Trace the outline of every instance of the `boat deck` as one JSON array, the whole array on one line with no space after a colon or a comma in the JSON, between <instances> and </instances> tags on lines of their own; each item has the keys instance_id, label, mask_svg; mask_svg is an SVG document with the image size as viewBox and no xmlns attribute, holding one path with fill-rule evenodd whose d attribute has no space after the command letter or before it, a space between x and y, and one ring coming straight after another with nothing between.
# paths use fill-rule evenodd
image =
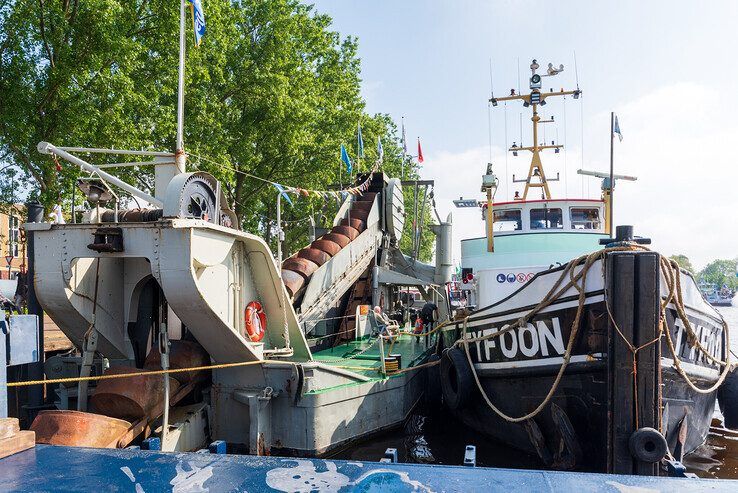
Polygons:
<instances>
[{"instance_id":1,"label":"boat deck","mask_svg":"<svg viewBox=\"0 0 738 493\"><path fill-rule=\"evenodd\" d=\"M423 363L433 349L435 339L433 335L427 344L424 337L417 338L414 336L402 333L397 336L393 340L385 339L383 349L377 338L368 336L313 353L313 357L315 361L356 372L370 378L384 378L381 374L381 358L382 348L385 355L400 355L400 369L405 369Z\"/></svg>"}]
</instances>

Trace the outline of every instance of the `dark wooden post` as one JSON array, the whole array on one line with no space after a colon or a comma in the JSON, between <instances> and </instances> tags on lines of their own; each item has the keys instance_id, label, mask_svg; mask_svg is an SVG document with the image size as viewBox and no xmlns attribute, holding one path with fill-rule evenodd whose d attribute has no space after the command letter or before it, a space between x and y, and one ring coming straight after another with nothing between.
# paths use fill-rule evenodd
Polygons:
<instances>
[{"instance_id":1,"label":"dark wooden post","mask_svg":"<svg viewBox=\"0 0 738 493\"><path fill-rule=\"evenodd\" d=\"M655 343L639 351L636 357L637 375L633 375L633 354L623 337L635 347L651 342L658 334L659 304L659 256L653 252L618 252L607 255L607 297L616 323L622 334L610 323L608 353L608 473L624 474L658 475L658 465L634 460L629 449L629 438L636 429L644 427L659 429L658 420L661 405L659 396L660 344Z\"/></svg>"}]
</instances>

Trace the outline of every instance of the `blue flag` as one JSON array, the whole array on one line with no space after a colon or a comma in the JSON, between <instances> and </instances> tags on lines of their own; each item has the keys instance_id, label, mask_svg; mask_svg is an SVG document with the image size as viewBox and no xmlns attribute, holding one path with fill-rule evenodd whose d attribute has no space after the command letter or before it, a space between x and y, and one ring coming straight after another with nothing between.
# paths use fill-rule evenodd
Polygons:
<instances>
[{"instance_id":1,"label":"blue flag","mask_svg":"<svg viewBox=\"0 0 738 493\"><path fill-rule=\"evenodd\" d=\"M381 136L379 136L378 139L377 151L378 153L378 158L381 162L383 159L383 148L381 140Z\"/></svg>"},{"instance_id":2,"label":"blue flag","mask_svg":"<svg viewBox=\"0 0 738 493\"><path fill-rule=\"evenodd\" d=\"M357 136L358 144L358 157L360 158L364 158L364 145L362 136L362 132L360 124L358 124L358 138Z\"/></svg>"},{"instance_id":3,"label":"blue flag","mask_svg":"<svg viewBox=\"0 0 738 493\"><path fill-rule=\"evenodd\" d=\"M292 206L294 206L294 205L291 199L287 193L284 189L280 184L274 183L273 185L279 192L284 199Z\"/></svg>"},{"instance_id":4,"label":"blue flag","mask_svg":"<svg viewBox=\"0 0 738 493\"><path fill-rule=\"evenodd\" d=\"M193 22L195 37L195 45L199 47L202 37L205 33L205 25L204 12L202 6L201 0L187 0L191 5L193 18Z\"/></svg>"},{"instance_id":5,"label":"blue flag","mask_svg":"<svg viewBox=\"0 0 738 493\"><path fill-rule=\"evenodd\" d=\"M341 159L346 165L347 173L351 175L352 169L352 163L345 147L342 143L340 149L341 155Z\"/></svg>"},{"instance_id":6,"label":"blue flag","mask_svg":"<svg viewBox=\"0 0 738 493\"><path fill-rule=\"evenodd\" d=\"M620 141L622 142L623 138L620 128L618 118L615 114L614 119L613 133L618 135Z\"/></svg>"}]
</instances>

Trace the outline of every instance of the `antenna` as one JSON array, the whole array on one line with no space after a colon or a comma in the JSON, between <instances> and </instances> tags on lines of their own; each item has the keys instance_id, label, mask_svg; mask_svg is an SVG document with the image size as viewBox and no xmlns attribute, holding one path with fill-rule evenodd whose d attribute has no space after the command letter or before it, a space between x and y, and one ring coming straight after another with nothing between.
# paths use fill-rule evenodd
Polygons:
<instances>
[{"instance_id":1,"label":"antenna","mask_svg":"<svg viewBox=\"0 0 738 493\"><path fill-rule=\"evenodd\" d=\"M505 152L505 178L506 200L509 200L509 184L508 179L509 181L508 162L508 152ZM505 102L504 107L504 120L505 128L504 132L505 144L505 149L507 149L509 145L508 136L507 111L507 102Z\"/></svg>"},{"instance_id":2,"label":"antenna","mask_svg":"<svg viewBox=\"0 0 738 493\"><path fill-rule=\"evenodd\" d=\"M489 152L489 162L492 163L492 132L491 111L490 104L488 101L488 106L487 110L488 114L488 130ZM490 84L490 95L491 99L494 99L493 83L492 70L492 62L490 56L489 62Z\"/></svg>"},{"instance_id":3,"label":"antenna","mask_svg":"<svg viewBox=\"0 0 738 493\"><path fill-rule=\"evenodd\" d=\"M517 61L517 66L518 84L518 94L521 94L520 77L520 61L518 56Z\"/></svg>"},{"instance_id":4,"label":"antenna","mask_svg":"<svg viewBox=\"0 0 738 493\"><path fill-rule=\"evenodd\" d=\"M577 90L579 90L579 86L578 71L576 55L576 51L574 49L574 60L575 74L575 78L576 82Z\"/></svg>"}]
</instances>

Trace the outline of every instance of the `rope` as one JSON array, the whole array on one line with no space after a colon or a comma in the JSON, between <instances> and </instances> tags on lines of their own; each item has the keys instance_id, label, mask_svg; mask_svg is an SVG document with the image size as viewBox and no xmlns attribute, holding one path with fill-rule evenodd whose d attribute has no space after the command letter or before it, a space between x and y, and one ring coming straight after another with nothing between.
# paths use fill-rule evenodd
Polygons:
<instances>
[{"instance_id":1,"label":"rope","mask_svg":"<svg viewBox=\"0 0 738 493\"><path fill-rule=\"evenodd\" d=\"M198 159L228 170L271 185L278 185L285 188L287 192L299 193L303 192L308 194L327 195L331 195L336 196L342 192L353 194L361 192L363 187L368 186L371 176L359 185L353 187L343 188L339 190L316 190L283 185L277 182L263 178L230 166L205 157L192 153L190 155ZM369 176L379 170L381 161L376 161L369 173Z\"/></svg>"},{"instance_id":2,"label":"rope","mask_svg":"<svg viewBox=\"0 0 738 493\"><path fill-rule=\"evenodd\" d=\"M145 371L119 374L103 375L84 377L74 377L18 382L13 382L7 383L7 387L22 387L34 385L39 385L63 383L70 383L84 381L108 380L122 378L127 378L139 376L160 375L185 372L238 367L255 365L263 363L293 365L296 363L276 360L255 360L242 362L217 364L175 369Z\"/></svg>"},{"instance_id":3,"label":"rope","mask_svg":"<svg viewBox=\"0 0 738 493\"><path fill-rule=\"evenodd\" d=\"M567 263L561 274L549 291L535 307L516 321L499 331L477 337L467 337L467 332L469 316L464 318L462 324L462 337L454 343L454 347L463 346L469 364L477 387L486 403L497 415L509 422L521 422L534 417L549 403L557 389L570 360L586 298L586 277L590 268L597 260L604 259L606 255L613 252L638 250L651 251L645 247L634 244L621 244L581 256ZM469 343L500 337L527 324L530 319L557 300L572 287L579 293L577 311L571 327L569 340L563 358L564 360L548 393L541 403L531 412L519 417L509 416L493 404L481 384L469 350ZM667 283L669 294L660 305L659 333L657 337L637 347L627 340L615 321L605 295L607 313L617 332L633 355L634 392L637 400L636 355L638 351L658 342L665 332L668 345L673 356L675 369L691 388L698 393L711 393L721 385L731 370L729 346L729 329L725 320L721 317L727 354L726 362L716 359L701 345L687 317L684 307L678 266L675 262L667 260L660 254L660 271ZM676 308L677 314L683 323L689 342L715 364L724 366L717 382L708 389L701 389L694 384L681 367L666 321L666 308L672 302ZM569 280L563 288L559 288L568 276ZM583 263L582 269L575 273L575 268ZM603 277L605 274L605 266L603 261Z\"/></svg>"}]
</instances>

